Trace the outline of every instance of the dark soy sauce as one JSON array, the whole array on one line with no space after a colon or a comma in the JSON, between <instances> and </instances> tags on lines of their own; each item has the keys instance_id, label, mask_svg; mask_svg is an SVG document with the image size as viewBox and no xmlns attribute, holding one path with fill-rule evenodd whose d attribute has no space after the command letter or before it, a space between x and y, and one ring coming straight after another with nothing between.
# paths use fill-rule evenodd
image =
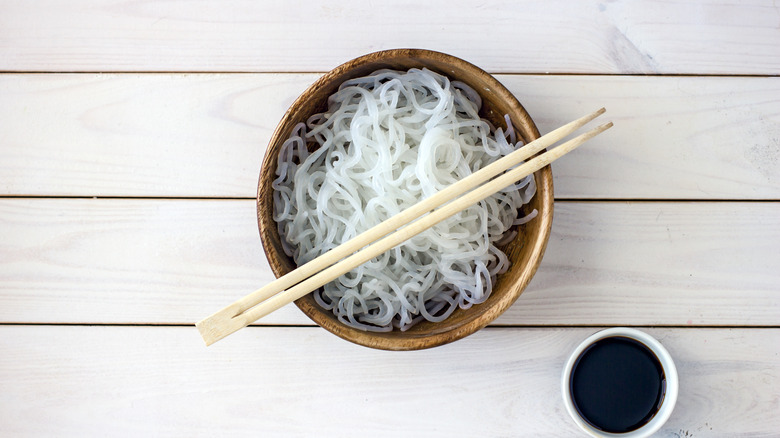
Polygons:
<instances>
[{"instance_id":1,"label":"dark soy sauce","mask_svg":"<svg viewBox=\"0 0 780 438\"><path fill-rule=\"evenodd\" d=\"M635 430L649 422L658 411L665 395L665 376L660 362L653 352L641 342L622 336L615 336L602 339L594 343L581 353L572 370L570 380L570 388L574 405L581 417L594 427L605 432L623 433Z\"/></svg>"}]
</instances>

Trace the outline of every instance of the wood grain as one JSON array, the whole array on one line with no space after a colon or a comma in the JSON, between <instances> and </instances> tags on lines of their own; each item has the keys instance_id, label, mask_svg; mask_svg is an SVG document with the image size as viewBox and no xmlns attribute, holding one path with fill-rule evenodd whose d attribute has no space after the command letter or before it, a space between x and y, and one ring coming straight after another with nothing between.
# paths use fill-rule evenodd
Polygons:
<instances>
[{"instance_id":1,"label":"wood grain","mask_svg":"<svg viewBox=\"0 0 780 438\"><path fill-rule=\"evenodd\" d=\"M19 2L6 0L0 2L0 70L13 71L326 71L356 56L383 49L423 46L464 58L491 72L631 73L779 74L780 68L778 6L769 0L728 1L569 1L484 2L477 5L465 0L450 1L376 3L351 0L327 5L311 0L298 0L282 3L232 0L220 2L93 0Z\"/></svg>"},{"instance_id":2,"label":"wood grain","mask_svg":"<svg viewBox=\"0 0 780 438\"><path fill-rule=\"evenodd\" d=\"M51 195L158 196L235 196L254 197L259 167L268 137L287 107L314 76L286 75L252 77L244 75L58 75L0 75L0 126L4 134L0 142L0 186L5 194Z\"/></svg>"},{"instance_id":3,"label":"wood grain","mask_svg":"<svg viewBox=\"0 0 780 438\"><path fill-rule=\"evenodd\" d=\"M0 194L58 196L173 196L254 198L261 161L272 132L294 99L320 75L306 74L89 74L25 75L7 74L0 77ZM617 126L554 166L555 193L558 198L639 199L780 199L780 99L780 78L545 76L498 75L498 79L523 103L543 134L602 105Z\"/></svg>"},{"instance_id":4,"label":"wood grain","mask_svg":"<svg viewBox=\"0 0 780 438\"><path fill-rule=\"evenodd\" d=\"M780 427L780 137L780 8L771 0L612 0L369 2L123 0L0 0L0 437L71 436L398 436L576 436L560 400L559 376L566 357L578 342L604 325L678 326L648 329L671 351L681 375L681 399L660 437L776 437ZM354 346L316 327L296 308L288 305L265 320L206 350L194 327L164 326L191 323L273 279L258 237L254 199L261 160L274 128L295 98L323 72L367 52L398 47L421 47L451 53L491 72L521 101L543 133L603 105L617 127L554 166L556 211L550 242L540 269L520 299L491 326L450 345L418 352L385 352Z\"/></svg>"},{"instance_id":5,"label":"wood grain","mask_svg":"<svg viewBox=\"0 0 780 438\"><path fill-rule=\"evenodd\" d=\"M273 279L258 237L254 200L3 199L0 208L0 322L31 323L194 323ZM780 271L780 203L666 202L557 202L550 242L537 274L515 304L495 323L517 325L714 325L775 326L780 319ZM264 324L312 324L293 306L288 306L262 320Z\"/></svg>"},{"instance_id":6,"label":"wood grain","mask_svg":"<svg viewBox=\"0 0 780 438\"><path fill-rule=\"evenodd\" d=\"M471 337L443 347L410 353L385 352L352 345L318 328L250 328L209 349L202 346L195 327L124 327L0 326L0 373L3 389L0 399L0 430L4 436L205 436L226 435L376 437L399 435L464 437L485 436L579 436L561 401L560 378L564 362L574 346L598 328L572 329L485 329ZM780 427L777 384L780 374L780 329L654 329L646 331L660 340L675 359L680 377L680 393L676 409L658 437L773 436ZM317 358L316 365L300 358Z\"/></svg>"}]
</instances>

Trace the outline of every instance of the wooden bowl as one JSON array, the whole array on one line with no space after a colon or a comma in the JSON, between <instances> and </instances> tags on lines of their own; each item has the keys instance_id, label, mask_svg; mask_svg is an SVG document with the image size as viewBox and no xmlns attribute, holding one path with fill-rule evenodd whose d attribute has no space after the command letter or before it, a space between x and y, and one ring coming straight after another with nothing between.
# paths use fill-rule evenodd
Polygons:
<instances>
[{"instance_id":1,"label":"wooden bowl","mask_svg":"<svg viewBox=\"0 0 780 438\"><path fill-rule=\"evenodd\" d=\"M273 204L271 183L275 177L278 154L283 143L289 136L293 127L313 114L324 111L327 107L327 99L346 80L367 75L381 68L405 70L424 67L469 85L481 95L484 103L480 115L496 126L504 126L504 115L508 113L518 134L526 143L539 137L538 131L530 117L515 97L491 75L464 60L438 52L415 49L398 49L372 53L347 62L324 75L305 91L286 112L272 136L262 164L258 187L257 206L259 229L266 254L274 274L279 277L295 269L295 263L283 252L276 224L272 218ZM539 213L535 219L519 227L517 237L503 248L512 262L508 271L498 277L494 289L486 302L466 310L459 308L444 321L436 323L424 321L403 332L398 330L379 333L363 331L341 324L331 312L320 307L310 294L296 301L296 305L317 324L344 339L368 347L390 350L412 350L428 348L452 342L475 332L494 320L514 303L532 278L542 258L549 237L553 213L553 194L552 173L549 165L534 174L538 191L529 205L523 206L526 213L535 208Z\"/></svg>"}]
</instances>

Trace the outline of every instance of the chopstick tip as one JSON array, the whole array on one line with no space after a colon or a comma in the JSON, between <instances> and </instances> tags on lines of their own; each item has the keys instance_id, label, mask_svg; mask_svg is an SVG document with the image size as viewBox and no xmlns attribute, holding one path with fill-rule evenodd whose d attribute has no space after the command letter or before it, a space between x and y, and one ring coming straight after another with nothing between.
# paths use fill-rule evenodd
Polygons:
<instances>
[{"instance_id":1,"label":"chopstick tip","mask_svg":"<svg viewBox=\"0 0 780 438\"><path fill-rule=\"evenodd\" d=\"M211 317L197 322L195 325L204 342L206 346L209 346L217 341L221 339L218 335L212 323Z\"/></svg>"}]
</instances>

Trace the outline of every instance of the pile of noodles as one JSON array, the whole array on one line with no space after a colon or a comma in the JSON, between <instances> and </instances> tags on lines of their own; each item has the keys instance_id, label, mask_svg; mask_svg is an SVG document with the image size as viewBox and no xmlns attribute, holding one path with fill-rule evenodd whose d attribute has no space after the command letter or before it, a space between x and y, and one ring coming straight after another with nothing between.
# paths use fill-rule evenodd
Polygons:
<instances>
[{"instance_id":1,"label":"pile of noodles","mask_svg":"<svg viewBox=\"0 0 780 438\"><path fill-rule=\"evenodd\" d=\"M274 188L274 214L285 251L299 266L309 261L514 150L514 132L508 119L506 133L478 117L482 99L472 88L428 70L413 69L406 72L379 70L369 76L347 81L328 99L328 110L297 125L281 149ZM463 211L333 281L315 293L315 300L349 326L374 331L406 330L420 320L442 321L458 307L465 308L486 301L496 277L510 266L506 255L495 246L514 238L511 226L530 220L535 213L518 219L519 208L530 201L536 190L531 176Z\"/></svg>"}]
</instances>

